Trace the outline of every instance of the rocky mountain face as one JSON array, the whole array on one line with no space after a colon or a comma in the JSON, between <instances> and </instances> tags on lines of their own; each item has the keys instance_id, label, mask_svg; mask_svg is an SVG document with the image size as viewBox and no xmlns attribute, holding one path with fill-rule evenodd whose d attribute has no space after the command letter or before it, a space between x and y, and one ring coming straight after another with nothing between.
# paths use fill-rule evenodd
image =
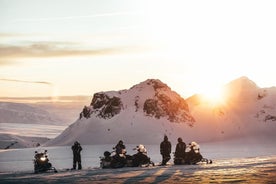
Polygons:
<instances>
[{"instance_id":1,"label":"rocky mountain face","mask_svg":"<svg viewBox=\"0 0 276 184\"><path fill-rule=\"evenodd\" d=\"M96 115L97 117L105 119L109 119L116 115L117 114L119 114L123 107L123 106L122 102L120 98L115 96L111 97L104 93L98 93L94 94L92 101L90 105L91 108L89 108L90 112L91 113Z\"/></svg>"},{"instance_id":2,"label":"rocky mountain face","mask_svg":"<svg viewBox=\"0 0 276 184\"><path fill-rule=\"evenodd\" d=\"M190 115L188 106L185 100L181 96L174 92L165 84L158 80L150 79L140 84L135 86L134 86L128 91L123 90L118 92L119 93L102 92L94 94L92 101L89 107L87 107L87 111L89 111L87 117L92 114L97 117L105 119L109 119L118 114L128 106L135 107L135 112L140 111L144 111L145 115L159 119L162 117L167 119L171 122L180 123L184 122L188 122L191 127L195 119ZM152 88L152 95L142 99L138 94L134 96L135 90L140 91L141 94L148 88ZM132 97L131 101L125 99L128 95ZM87 112L82 112L83 114L87 114Z\"/></svg>"}]
</instances>

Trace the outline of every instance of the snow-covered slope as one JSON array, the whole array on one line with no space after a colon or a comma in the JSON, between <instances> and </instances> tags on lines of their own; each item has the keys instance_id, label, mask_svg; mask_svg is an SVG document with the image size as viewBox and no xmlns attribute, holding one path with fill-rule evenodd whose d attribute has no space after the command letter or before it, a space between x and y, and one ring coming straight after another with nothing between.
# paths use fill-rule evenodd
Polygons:
<instances>
[{"instance_id":1,"label":"snow-covered slope","mask_svg":"<svg viewBox=\"0 0 276 184\"><path fill-rule=\"evenodd\" d=\"M49 112L40 108L25 104L21 103L1 102L0 103L0 123L12 123L33 124L54 124L56 125L61 124L62 120L61 120L54 115L49 113Z\"/></svg>"},{"instance_id":2,"label":"snow-covered slope","mask_svg":"<svg viewBox=\"0 0 276 184\"><path fill-rule=\"evenodd\" d=\"M167 85L158 80L147 80L127 90L95 93L91 103L86 110L90 112L82 118L71 125L60 135L56 138L48 142L46 145L71 145L76 139L83 144L115 144L120 138L127 143L157 144L162 141L164 133L168 135L170 140L175 143L178 137L182 137L186 142L195 141L201 142L214 141L221 141L236 138L244 139L242 138L254 137L256 140L275 139L276 123L276 92L275 88L271 88L261 89L253 82L244 76L231 82L225 86L225 92L224 103L218 104L211 104L201 100L200 95L194 96L186 100L180 97L177 93L172 91Z\"/></svg>"},{"instance_id":3,"label":"snow-covered slope","mask_svg":"<svg viewBox=\"0 0 276 184\"><path fill-rule=\"evenodd\" d=\"M0 134L0 149L7 149L24 148L37 147L49 140L48 138L38 137L28 137L15 135L9 134Z\"/></svg>"},{"instance_id":4,"label":"snow-covered slope","mask_svg":"<svg viewBox=\"0 0 276 184\"><path fill-rule=\"evenodd\" d=\"M252 81L246 77L241 77L225 85L224 92L224 101L219 104L212 104L201 100L201 95L195 95L187 99L190 108L191 114L195 117L196 121L194 128L199 130L197 132L199 137L204 137L206 141L215 140L240 139L245 139L249 137L254 141L260 139L276 139L276 87L268 88L260 88Z\"/></svg>"},{"instance_id":5,"label":"snow-covered slope","mask_svg":"<svg viewBox=\"0 0 276 184\"><path fill-rule=\"evenodd\" d=\"M128 143L140 143L138 142L156 143L163 139L164 133L175 139L179 136L183 135L183 132L190 132L191 128L194 124L194 119L189 112L188 106L186 102L182 97L172 90L165 84L158 80L149 79L139 84L134 86L128 90L102 92L94 94L91 104L87 108L90 112L90 117L84 117L69 126L63 133L53 140L46 144L49 145L67 145L72 144L75 140L79 140L83 144L105 144L117 142L119 139L123 139ZM84 116L87 116L84 111Z\"/></svg>"}]
</instances>

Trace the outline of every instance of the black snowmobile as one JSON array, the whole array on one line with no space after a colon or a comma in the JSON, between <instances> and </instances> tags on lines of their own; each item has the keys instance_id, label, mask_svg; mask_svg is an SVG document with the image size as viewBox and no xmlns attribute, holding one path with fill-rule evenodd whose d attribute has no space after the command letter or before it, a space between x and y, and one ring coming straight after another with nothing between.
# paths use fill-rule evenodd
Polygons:
<instances>
[{"instance_id":1,"label":"black snowmobile","mask_svg":"<svg viewBox=\"0 0 276 184\"><path fill-rule=\"evenodd\" d=\"M211 164L212 162L212 160L207 159L202 156L199 150L200 149L199 144L198 144L195 142L191 142L190 144L189 142L188 148L189 150L184 155L180 156L176 156L176 154L174 154L174 164L177 165L194 164L201 163L199 162L204 162L208 164Z\"/></svg>"},{"instance_id":2,"label":"black snowmobile","mask_svg":"<svg viewBox=\"0 0 276 184\"><path fill-rule=\"evenodd\" d=\"M133 149L138 151L137 152L137 153L131 156L132 155L126 155L126 151L124 149L122 154L113 154L115 153L114 151L112 152L105 151L104 153L104 157L100 157L101 160L100 165L101 168L115 168L130 167L147 166L154 165L154 163L150 161L150 159L147 155L147 153L145 147L142 145L140 145Z\"/></svg>"},{"instance_id":3,"label":"black snowmobile","mask_svg":"<svg viewBox=\"0 0 276 184\"><path fill-rule=\"evenodd\" d=\"M147 156L147 151L144 145L141 144L132 150L134 150L138 151L137 152L137 153L132 156L131 161L131 166L134 167L143 166L141 167L154 166L154 163L149 159L151 158Z\"/></svg>"},{"instance_id":4,"label":"black snowmobile","mask_svg":"<svg viewBox=\"0 0 276 184\"><path fill-rule=\"evenodd\" d=\"M45 152L40 152L40 153L36 151L35 152L34 161L33 159L34 165L34 173L39 173L43 172L52 171L57 172L57 171L53 166L52 168L52 164L49 161L47 153L47 150L43 151Z\"/></svg>"}]
</instances>

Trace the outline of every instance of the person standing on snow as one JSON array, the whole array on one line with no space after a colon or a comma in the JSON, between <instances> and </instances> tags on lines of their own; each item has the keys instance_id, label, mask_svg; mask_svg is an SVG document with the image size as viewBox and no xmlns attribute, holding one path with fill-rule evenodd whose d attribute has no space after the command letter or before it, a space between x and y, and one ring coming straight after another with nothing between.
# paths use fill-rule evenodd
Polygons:
<instances>
[{"instance_id":1,"label":"person standing on snow","mask_svg":"<svg viewBox=\"0 0 276 184\"><path fill-rule=\"evenodd\" d=\"M171 148L171 144L168 140L168 138L165 134L164 139L161 143L160 146L160 153L162 156L162 164L160 165L166 165L166 163L170 160L171 156L170 158Z\"/></svg>"},{"instance_id":2,"label":"person standing on snow","mask_svg":"<svg viewBox=\"0 0 276 184\"><path fill-rule=\"evenodd\" d=\"M186 146L185 142L183 142L182 138L179 137L178 140L178 142L176 146L175 152L175 156L178 158L186 159L185 158L185 154Z\"/></svg>"},{"instance_id":3,"label":"person standing on snow","mask_svg":"<svg viewBox=\"0 0 276 184\"><path fill-rule=\"evenodd\" d=\"M79 142L77 140L71 148L73 152L73 168L71 169L75 170L76 168L76 164L78 164L78 169L80 170L82 169L81 160L81 156L80 152L82 151L82 148Z\"/></svg>"}]
</instances>

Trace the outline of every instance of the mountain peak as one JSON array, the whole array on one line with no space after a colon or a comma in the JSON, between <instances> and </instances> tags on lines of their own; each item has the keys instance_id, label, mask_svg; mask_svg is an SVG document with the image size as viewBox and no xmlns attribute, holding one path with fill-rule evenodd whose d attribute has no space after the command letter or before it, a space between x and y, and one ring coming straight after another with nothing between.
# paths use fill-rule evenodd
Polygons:
<instances>
[{"instance_id":1,"label":"mountain peak","mask_svg":"<svg viewBox=\"0 0 276 184\"><path fill-rule=\"evenodd\" d=\"M127 112L130 113L143 113L144 115L152 117L158 119L165 118L171 122L175 122L180 123L185 122L189 122L190 127L194 121L194 118L190 115L188 105L184 99L180 95L173 91L164 83L157 79L149 79L134 86L127 90L103 92L95 93L92 100L90 106L83 110L84 117L88 117L93 114L97 117L105 119L110 119L119 114L123 111L135 111L133 112Z\"/></svg>"},{"instance_id":2,"label":"mountain peak","mask_svg":"<svg viewBox=\"0 0 276 184\"><path fill-rule=\"evenodd\" d=\"M251 101L252 99L256 99L258 98L258 94L260 90L260 88L251 80L247 77L243 76L241 77L236 79L228 83L225 87L226 96L231 102L231 100L246 101Z\"/></svg>"},{"instance_id":3,"label":"mountain peak","mask_svg":"<svg viewBox=\"0 0 276 184\"><path fill-rule=\"evenodd\" d=\"M49 143L51 145L64 145L73 143L74 140L78 140L84 143L93 143L97 144L102 143L111 143L111 141L118 139L124 139L131 143L137 143L137 141L145 141L155 143L162 139L164 134L174 137L176 139L184 133L181 130L193 127L195 121L192 115L190 114L188 105L184 99L178 94L170 89L167 85L157 79L150 79L135 85L127 90L100 92L94 94L90 105L84 107L79 120L78 120L67 128L61 135Z\"/></svg>"},{"instance_id":4,"label":"mountain peak","mask_svg":"<svg viewBox=\"0 0 276 184\"><path fill-rule=\"evenodd\" d=\"M234 80L229 83L228 82L228 86L239 87L239 88L248 89L255 89L259 87L251 80L248 77L244 76L243 76Z\"/></svg>"},{"instance_id":5,"label":"mountain peak","mask_svg":"<svg viewBox=\"0 0 276 184\"><path fill-rule=\"evenodd\" d=\"M146 86L146 85L151 86L156 90L157 89L163 88L167 88L170 89L167 85L158 79L148 79L138 84L133 86L131 89L134 88Z\"/></svg>"}]
</instances>

